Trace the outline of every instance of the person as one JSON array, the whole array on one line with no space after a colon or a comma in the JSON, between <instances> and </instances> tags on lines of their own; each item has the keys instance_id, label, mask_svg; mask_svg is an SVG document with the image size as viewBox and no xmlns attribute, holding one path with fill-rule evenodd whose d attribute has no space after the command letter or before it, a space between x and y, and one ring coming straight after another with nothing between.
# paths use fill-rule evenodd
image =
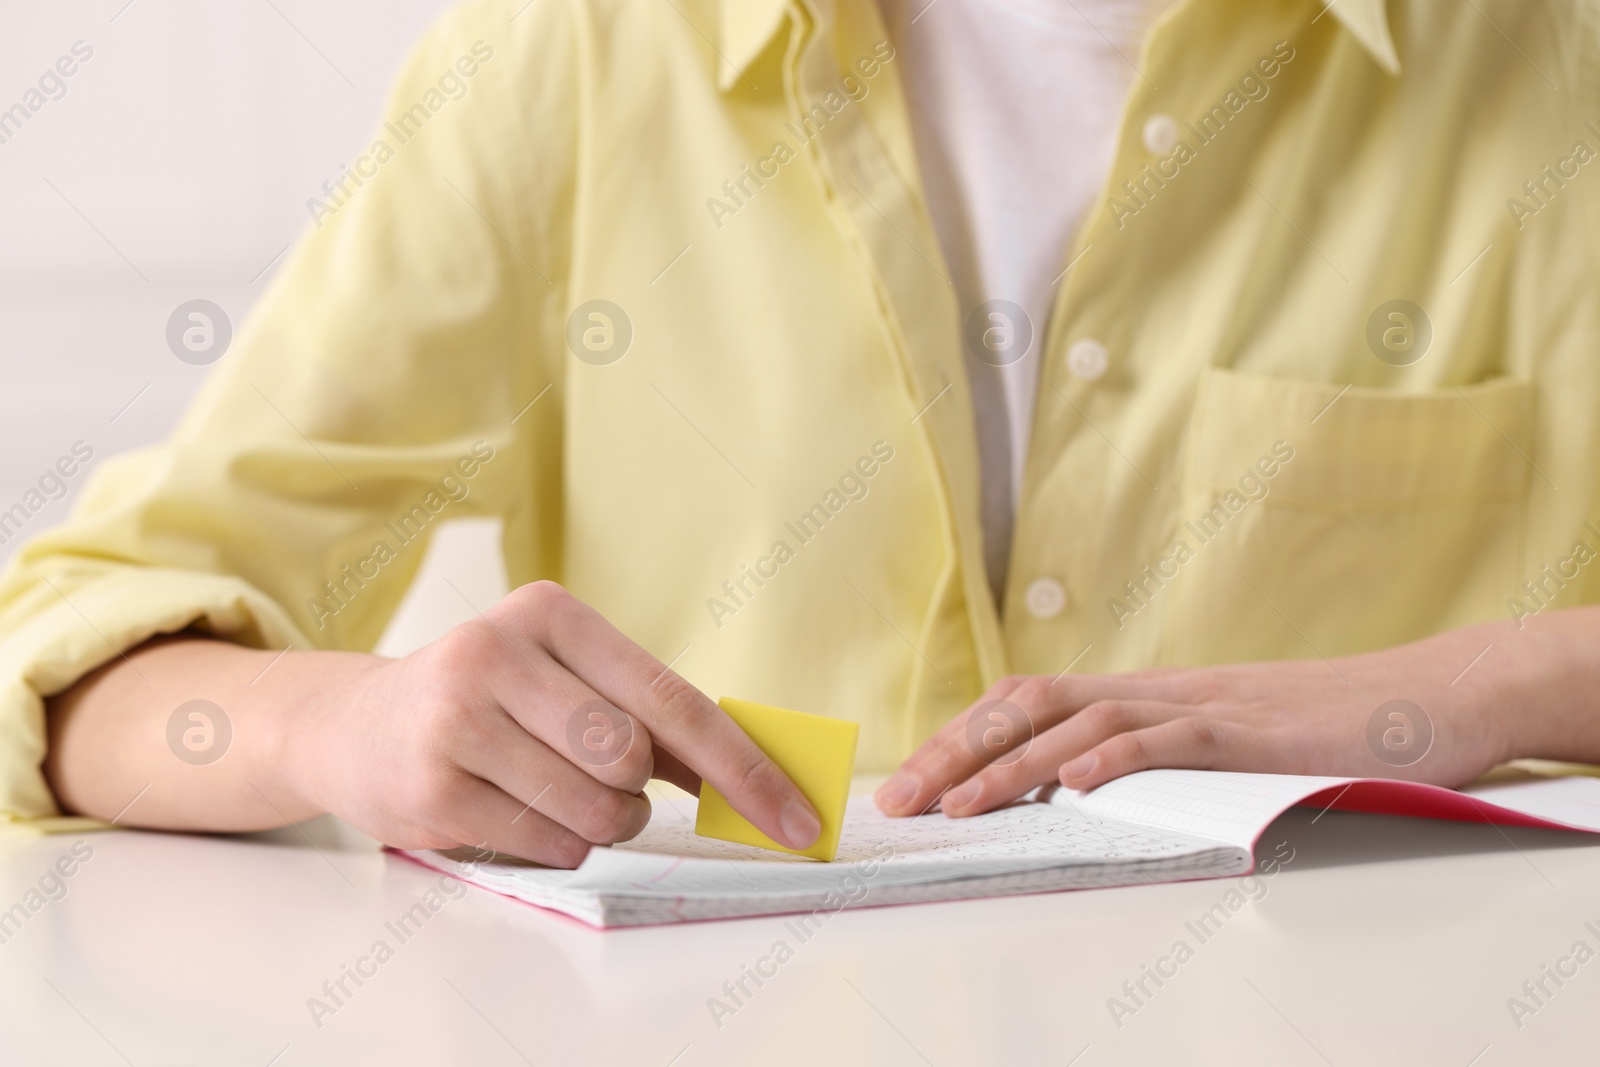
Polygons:
<instances>
[{"instance_id":1,"label":"person","mask_svg":"<svg viewBox=\"0 0 1600 1067\"><path fill-rule=\"evenodd\" d=\"M859 721L861 771L894 772L877 797L888 813L978 814L1052 780L1083 789L1146 767L1404 776L1456 786L1511 758L1598 761L1600 389L1598 40L1593 3L1182 0L1176 4L729 0L677 4L472 0L446 14L410 57L370 145L308 202L309 231L168 442L103 464L68 522L20 550L0 582L0 807L12 821L75 813L157 829L254 830L331 812L396 847L481 846L563 867L645 825L647 779L713 785L774 839L801 848L817 835L815 810L706 695L735 695ZM397 660L370 654L440 522L498 517L512 592L432 644Z\"/></svg>"}]
</instances>

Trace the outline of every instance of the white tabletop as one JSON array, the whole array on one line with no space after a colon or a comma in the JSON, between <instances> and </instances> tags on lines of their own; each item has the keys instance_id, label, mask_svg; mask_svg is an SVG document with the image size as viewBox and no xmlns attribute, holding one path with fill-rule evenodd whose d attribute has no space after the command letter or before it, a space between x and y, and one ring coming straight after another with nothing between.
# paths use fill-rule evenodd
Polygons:
<instances>
[{"instance_id":1,"label":"white tabletop","mask_svg":"<svg viewBox=\"0 0 1600 1067\"><path fill-rule=\"evenodd\" d=\"M440 885L440 875L382 852L331 820L244 839L120 832L0 842L0 909L24 904L0 950L0 1063L97 1065L504 1064L749 1065L1200 1064L1466 1065L1595 1063L1600 959L1560 963L1580 940L1600 952L1600 843L1587 835L1297 809L1268 829L1257 855L1294 855L1202 941L1189 925L1242 884L1237 879L842 912L802 945L779 917L605 932L475 889L454 888L402 941L391 924ZM718 1026L708 1005L782 939L794 953ZM1123 990L1183 940L1193 951L1158 988L1148 976L1138 1003ZM77 840L94 851L45 897L26 895ZM1574 974L1535 1003L1521 987L1557 965ZM336 1002L323 990L359 964L367 975ZM1506 1001L1515 996L1536 1010L1515 1021ZM1110 997L1137 1009L1113 1020ZM380 963L371 955L380 940L393 952Z\"/></svg>"}]
</instances>

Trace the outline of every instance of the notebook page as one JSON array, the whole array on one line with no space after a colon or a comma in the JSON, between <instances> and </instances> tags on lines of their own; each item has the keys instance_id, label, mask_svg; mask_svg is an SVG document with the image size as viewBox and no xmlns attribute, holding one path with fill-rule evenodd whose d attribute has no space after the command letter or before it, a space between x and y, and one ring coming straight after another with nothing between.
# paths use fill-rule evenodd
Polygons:
<instances>
[{"instance_id":1,"label":"notebook page","mask_svg":"<svg viewBox=\"0 0 1600 1067\"><path fill-rule=\"evenodd\" d=\"M889 818L878 811L868 796L849 801L837 858L830 864L694 835L693 801L679 801L657 811L646 831L633 841L594 851L567 886L621 894L742 896L835 890L847 872L869 866L876 886L948 880L1048 867L1155 860L1190 855L1215 848L1217 844L1181 832L1135 826L1052 805L1023 803L970 819L951 820L938 811L912 818Z\"/></svg>"},{"instance_id":2,"label":"notebook page","mask_svg":"<svg viewBox=\"0 0 1600 1067\"><path fill-rule=\"evenodd\" d=\"M1479 801L1520 813L1581 829L1600 832L1600 779L1574 776L1533 781L1487 785L1470 788L1465 792Z\"/></svg>"},{"instance_id":3,"label":"notebook page","mask_svg":"<svg viewBox=\"0 0 1600 1067\"><path fill-rule=\"evenodd\" d=\"M1087 794L1061 788L1050 797L1051 804L1074 808L1090 815L1134 823L1223 842L1248 851L1262 831L1285 809L1326 788L1342 786L1357 779L1350 778L1171 769L1142 771L1116 779Z\"/></svg>"},{"instance_id":4,"label":"notebook page","mask_svg":"<svg viewBox=\"0 0 1600 1067\"><path fill-rule=\"evenodd\" d=\"M891 819L879 813L868 797L860 797L848 805L838 858L830 864L694 835L694 801L679 799L657 805L650 824L638 838L609 848L595 848L577 871L554 870L514 859L481 863L468 851L406 853L414 859L500 893L568 913L598 926L830 907L826 900L892 902L1091 885L1144 883L1172 878L1213 876L1249 868L1248 853L1177 832L1128 825L1059 806L1027 802L969 819L951 820L939 812L908 819Z\"/></svg>"},{"instance_id":5,"label":"notebook page","mask_svg":"<svg viewBox=\"0 0 1600 1067\"><path fill-rule=\"evenodd\" d=\"M1520 824L1515 815L1575 829L1600 831L1600 780L1578 777L1472 787L1463 793L1429 785L1386 779L1281 775L1189 770L1150 770L1125 776L1086 794L1060 789L1051 796L1051 804L1077 808L1088 813L1213 839L1247 849L1271 821L1289 807L1327 789L1334 789L1331 806L1345 806L1360 810Z\"/></svg>"}]
</instances>

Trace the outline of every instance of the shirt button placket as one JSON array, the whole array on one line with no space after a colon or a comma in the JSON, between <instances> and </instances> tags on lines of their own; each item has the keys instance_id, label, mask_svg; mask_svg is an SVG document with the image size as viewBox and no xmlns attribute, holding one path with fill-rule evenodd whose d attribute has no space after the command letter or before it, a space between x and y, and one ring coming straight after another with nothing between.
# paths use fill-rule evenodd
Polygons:
<instances>
[{"instance_id":1,"label":"shirt button placket","mask_svg":"<svg viewBox=\"0 0 1600 1067\"><path fill-rule=\"evenodd\" d=\"M1024 593L1024 604L1030 615L1039 620L1049 620L1059 615L1065 607L1066 599L1065 589L1058 580L1048 577L1042 577L1036 579L1029 584Z\"/></svg>"},{"instance_id":2,"label":"shirt button placket","mask_svg":"<svg viewBox=\"0 0 1600 1067\"><path fill-rule=\"evenodd\" d=\"M1170 115L1158 113L1150 116L1143 126L1142 139L1145 148L1155 156L1168 156L1176 146L1179 135L1179 128L1175 119Z\"/></svg>"},{"instance_id":3,"label":"shirt button placket","mask_svg":"<svg viewBox=\"0 0 1600 1067\"><path fill-rule=\"evenodd\" d=\"M1091 382L1099 379L1105 374L1109 361L1107 349L1101 342L1092 338L1085 338L1077 341L1069 347L1066 358L1067 369L1072 376L1080 381Z\"/></svg>"}]
</instances>

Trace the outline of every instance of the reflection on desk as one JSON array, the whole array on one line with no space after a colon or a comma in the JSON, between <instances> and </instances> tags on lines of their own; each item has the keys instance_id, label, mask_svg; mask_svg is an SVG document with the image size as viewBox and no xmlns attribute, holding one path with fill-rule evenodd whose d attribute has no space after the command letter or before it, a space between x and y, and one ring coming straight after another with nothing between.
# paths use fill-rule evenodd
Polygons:
<instances>
[{"instance_id":1,"label":"reflection on desk","mask_svg":"<svg viewBox=\"0 0 1600 1067\"><path fill-rule=\"evenodd\" d=\"M1515 1020L1507 1002L1582 939L1600 948L1585 922L1600 924L1600 850L1587 835L1296 809L1269 828L1259 851L1292 858L1250 887L1235 879L842 912L802 943L777 918L605 932L485 893L383 853L331 819L245 839L120 832L0 842L0 968L0 1062L28 1064L612 1064L1077 1064L1205 1063L1472 1064L1592 1062L1600 967L1584 967ZM78 848L71 877L46 880Z\"/></svg>"}]
</instances>

